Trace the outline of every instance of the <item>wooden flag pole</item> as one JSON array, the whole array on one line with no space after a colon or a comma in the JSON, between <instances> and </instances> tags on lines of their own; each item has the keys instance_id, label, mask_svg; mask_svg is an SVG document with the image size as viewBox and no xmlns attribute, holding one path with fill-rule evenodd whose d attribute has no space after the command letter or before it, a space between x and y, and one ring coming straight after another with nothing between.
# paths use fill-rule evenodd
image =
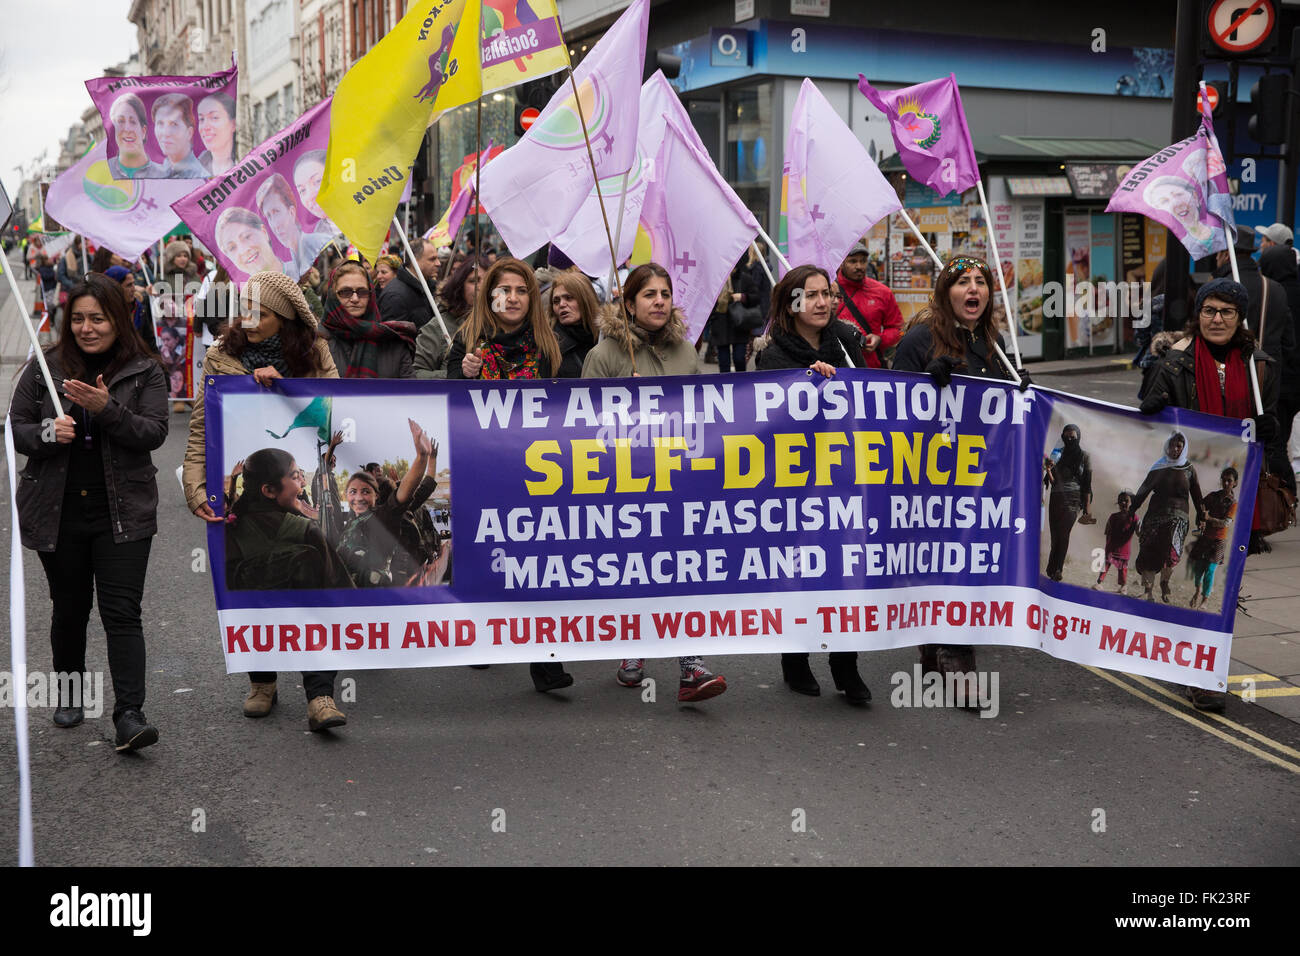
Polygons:
<instances>
[{"instance_id":1,"label":"wooden flag pole","mask_svg":"<svg viewBox=\"0 0 1300 956\"><path fill-rule=\"evenodd\" d=\"M614 234L616 241L621 242L621 233L625 208L626 192L630 176L630 166L628 171L624 174L622 183L615 229ZM617 262L611 268L611 272L608 287L612 294L615 285L617 268ZM615 248L615 257L617 252Z\"/></svg>"},{"instance_id":2,"label":"wooden flag pole","mask_svg":"<svg viewBox=\"0 0 1300 956\"><path fill-rule=\"evenodd\" d=\"M630 317L627 308L627 303L623 302L621 283L617 275L617 257L599 182L585 118L578 89L572 68L569 69L569 79L583 132L587 152L591 165L596 192L609 247L613 266L614 286L616 290L620 308L623 312L624 320L628 327L627 345L634 376L636 372L636 366Z\"/></svg>"},{"instance_id":3,"label":"wooden flag pole","mask_svg":"<svg viewBox=\"0 0 1300 956\"><path fill-rule=\"evenodd\" d=\"M481 166L482 146L481 142L482 110L482 100L481 95L477 101L476 146L475 168L474 172L475 178L473 205L475 212L474 239L476 256L482 256L482 249L480 235L480 219L479 190L480 182L479 175Z\"/></svg>"}]
</instances>

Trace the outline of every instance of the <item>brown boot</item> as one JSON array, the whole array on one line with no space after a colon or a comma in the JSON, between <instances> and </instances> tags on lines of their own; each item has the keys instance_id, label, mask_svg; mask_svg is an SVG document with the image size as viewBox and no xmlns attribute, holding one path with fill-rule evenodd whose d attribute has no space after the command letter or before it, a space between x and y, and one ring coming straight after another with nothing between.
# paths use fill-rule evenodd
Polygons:
<instances>
[{"instance_id":1,"label":"brown boot","mask_svg":"<svg viewBox=\"0 0 1300 956\"><path fill-rule=\"evenodd\" d=\"M345 725L346 717L336 706L332 697L322 695L310 700L308 707L309 729L314 732Z\"/></svg>"},{"instance_id":2,"label":"brown boot","mask_svg":"<svg viewBox=\"0 0 1300 956\"><path fill-rule=\"evenodd\" d=\"M249 693L243 705L243 715L252 718L260 718L269 715L277 698L277 686L275 681L267 683L251 682Z\"/></svg>"}]
</instances>

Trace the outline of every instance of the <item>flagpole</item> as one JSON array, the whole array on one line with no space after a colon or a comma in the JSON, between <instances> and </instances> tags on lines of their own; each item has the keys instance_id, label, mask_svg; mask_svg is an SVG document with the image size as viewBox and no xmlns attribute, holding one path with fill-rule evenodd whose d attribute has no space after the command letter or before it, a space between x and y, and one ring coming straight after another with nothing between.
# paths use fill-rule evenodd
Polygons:
<instances>
[{"instance_id":1,"label":"flagpole","mask_svg":"<svg viewBox=\"0 0 1300 956\"><path fill-rule=\"evenodd\" d=\"M78 237L81 241L81 253L83 277L88 274L88 262L85 237L79 234Z\"/></svg>"},{"instance_id":2,"label":"flagpole","mask_svg":"<svg viewBox=\"0 0 1300 956\"><path fill-rule=\"evenodd\" d=\"M924 237L915 223L904 209L900 208L898 212L919 242L934 262L937 269L942 270L944 264L940 258ZM993 345L995 353L1012 377L1013 382L1017 385L1021 385L1021 379L1016 367L994 340ZM1000 264L998 268L999 277L1001 277Z\"/></svg>"},{"instance_id":3,"label":"flagpole","mask_svg":"<svg viewBox=\"0 0 1300 956\"><path fill-rule=\"evenodd\" d=\"M1258 379L1256 364L1252 356L1248 363L1255 407L1257 415L1263 415L1264 411ZM1231 269L1234 281L1240 283L1239 269L1235 253L1235 246L1236 236L1230 232L1226 223L1223 225ZM1242 326L1248 328L1248 322L1247 317L1244 313L1241 317ZM1261 314L1261 324L1265 317ZM1263 348L1262 340L1258 347Z\"/></svg>"},{"instance_id":4,"label":"flagpole","mask_svg":"<svg viewBox=\"0 0 1300 956\"><path fill-rule=\"evenodd\" d=\"M18 306L28 332L31 345L38 363L58 417L63 417L65 413L51 375L37 334L11 268L3 268L3 272L6 277L12 295Z\"/></svg>"},{"instance_id":5,"label":"flagpole","mask_svg":"<svg viewBox=\"0 0 1300 956\"><path fill-rule=\"evenodd\" d=\"M479 209L480 184L479 173L482 163L481 157L482 151L481 139L482 99L481 94L477 100L476 149L474 198L475 220L475 256L482 256L482 250L480 236L480 220Z\"/></svg>"},{"instance_id":6,"label":"flagpole","mask_svg":"<svg viewBox=\"0 0 1300 956\"><path fill-rule=\"evenodd\" d=\"M574 100L582 128L587 152L591 165L596 192L609 247L613 266L613 275L614 285L626 325L630 326L631 320L624 302L620 282L617 275L617 257L601 190L580 96L571 66L569 72L570 85L573 91ZM626 341L634 376L636 373L636 367L633 343L634 336L629 334Z\"/></svg>"},{"instance_id":7,"label":"flagpole","mask_svg":"<svg viewBox=\"0 0 1300 956\"><path fill-rule=\"evenodd\" d=\"M621 188L615 232L616 240L621 243L621 231L623 222L626 194L631 168L624 175ZM616 276L617 262L611 268L609 284L609 289L613 290Z\"/></svg>"},{"instance_id":8,"label":"flagpole","mask_svg":"<svg viewBox=\"0 0 1300 956\"><path fill-rule=\"evenodd\" d=\"M432 307L434 315L450 349L452 343L452 339L443 319L435 299L420 268L407 238L405 231L400 228L396 215L393 216L393 225L397 230L409 260L415 267L414 271Z\"/></svg>"},{"instance_id":9,"label":"flagpole","mask_svg":"<svg viewBox=\"0 0 1300 956\"><path fill-rule=\"evenodd\" d=\"M1018 346L1017 322L1015 320L1015 305L1009 295L1000 263L1000 258L996 244L993 222L981 180L977 178L976 185L985 217L986 228L990 248L994 261L994 269L1002 292L1007 324L1011 334L1012 345L1017 367L1023 370L1023 363Z\"/></svg>"},{"instance_id":10,"label":"flagpole","mask_svg":"<svg viewBox=\"0 0 1300 956\"><path fill-rule=\"evenodd\" d=\"M779 248L772 239L760 225L758 229L759 235L764 241L768 247L776 256L778 260L784 267L788 271L793 268L791 264L781 252Z\"/></svg>"}]
</instances>

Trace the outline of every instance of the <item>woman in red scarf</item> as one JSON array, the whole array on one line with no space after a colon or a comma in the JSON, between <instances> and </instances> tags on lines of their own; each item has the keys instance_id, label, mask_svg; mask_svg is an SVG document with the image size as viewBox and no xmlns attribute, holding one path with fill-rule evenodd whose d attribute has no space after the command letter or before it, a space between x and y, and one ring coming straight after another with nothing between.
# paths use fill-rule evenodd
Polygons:
<instances>
[{"instance_id":1,"label":"woman in red scarf","mask_svg":"<svg viewBox=\"0 0 1300 956\"><path fill-rule=\"evenodd\" d=\"M1281 434L1276 414L1279 391L1278 377L1273 360L1261 350L1256 350L1255 336L1243 323L1250 300L1245 286L1228 279L1215 279L1203 286L1197 293L1193 324L1180 340L1163 333L1152 342L1153 353L1165 349L1153 366L1143 392L1142 413L1153 414L1170 405L1241 420L1253 417L1256 440L1267 446ZM1186 694L1198 709L1223 711L1226 698L1224 693L1189 687ZM1248 363L1255 362L1263 408L1261 413L1255 408Z\"/></svg>"},{"instance_id":2,"label":"woman in red scarf","mask_svg":"<svg viewBox=\"0 0 1300 956\"><path fill-rule=\"evenodd\" d=\"M323 326L328 335L330 350L342 378L414 378L414 348L416 329L413 323L402 321L386 321L380 315L377 304L377 293L365 268L357 261L347 260L337 266L331 273L328 284L329 292Z\"/></svg>"}]
</instances>

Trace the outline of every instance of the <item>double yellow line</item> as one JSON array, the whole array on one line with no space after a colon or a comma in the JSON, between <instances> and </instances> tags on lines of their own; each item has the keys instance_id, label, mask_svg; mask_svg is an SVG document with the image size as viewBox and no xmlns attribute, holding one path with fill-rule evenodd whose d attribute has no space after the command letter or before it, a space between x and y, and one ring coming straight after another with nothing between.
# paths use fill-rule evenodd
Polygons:
<instances>
[{"instance_id":1,"label":"double yellow line","mask_svg":"<svg viewBox=\"0 0 1300 956\"><path fill-rule=\"evenodd\" d=\"M1089 666L1087 670L1117 686L1133 696L1238 748L1295 774L1300 774L1300 752L1269 737L1217 714L1196 710L1182 697L1153 681L1133 674L1124 674L1128 679L1179 705L1175 707L1138 689L1110 672ZM1219 727L1227 728L1291 759L1287 760L1227 732Z\"/></svg>"}]
</instances>

